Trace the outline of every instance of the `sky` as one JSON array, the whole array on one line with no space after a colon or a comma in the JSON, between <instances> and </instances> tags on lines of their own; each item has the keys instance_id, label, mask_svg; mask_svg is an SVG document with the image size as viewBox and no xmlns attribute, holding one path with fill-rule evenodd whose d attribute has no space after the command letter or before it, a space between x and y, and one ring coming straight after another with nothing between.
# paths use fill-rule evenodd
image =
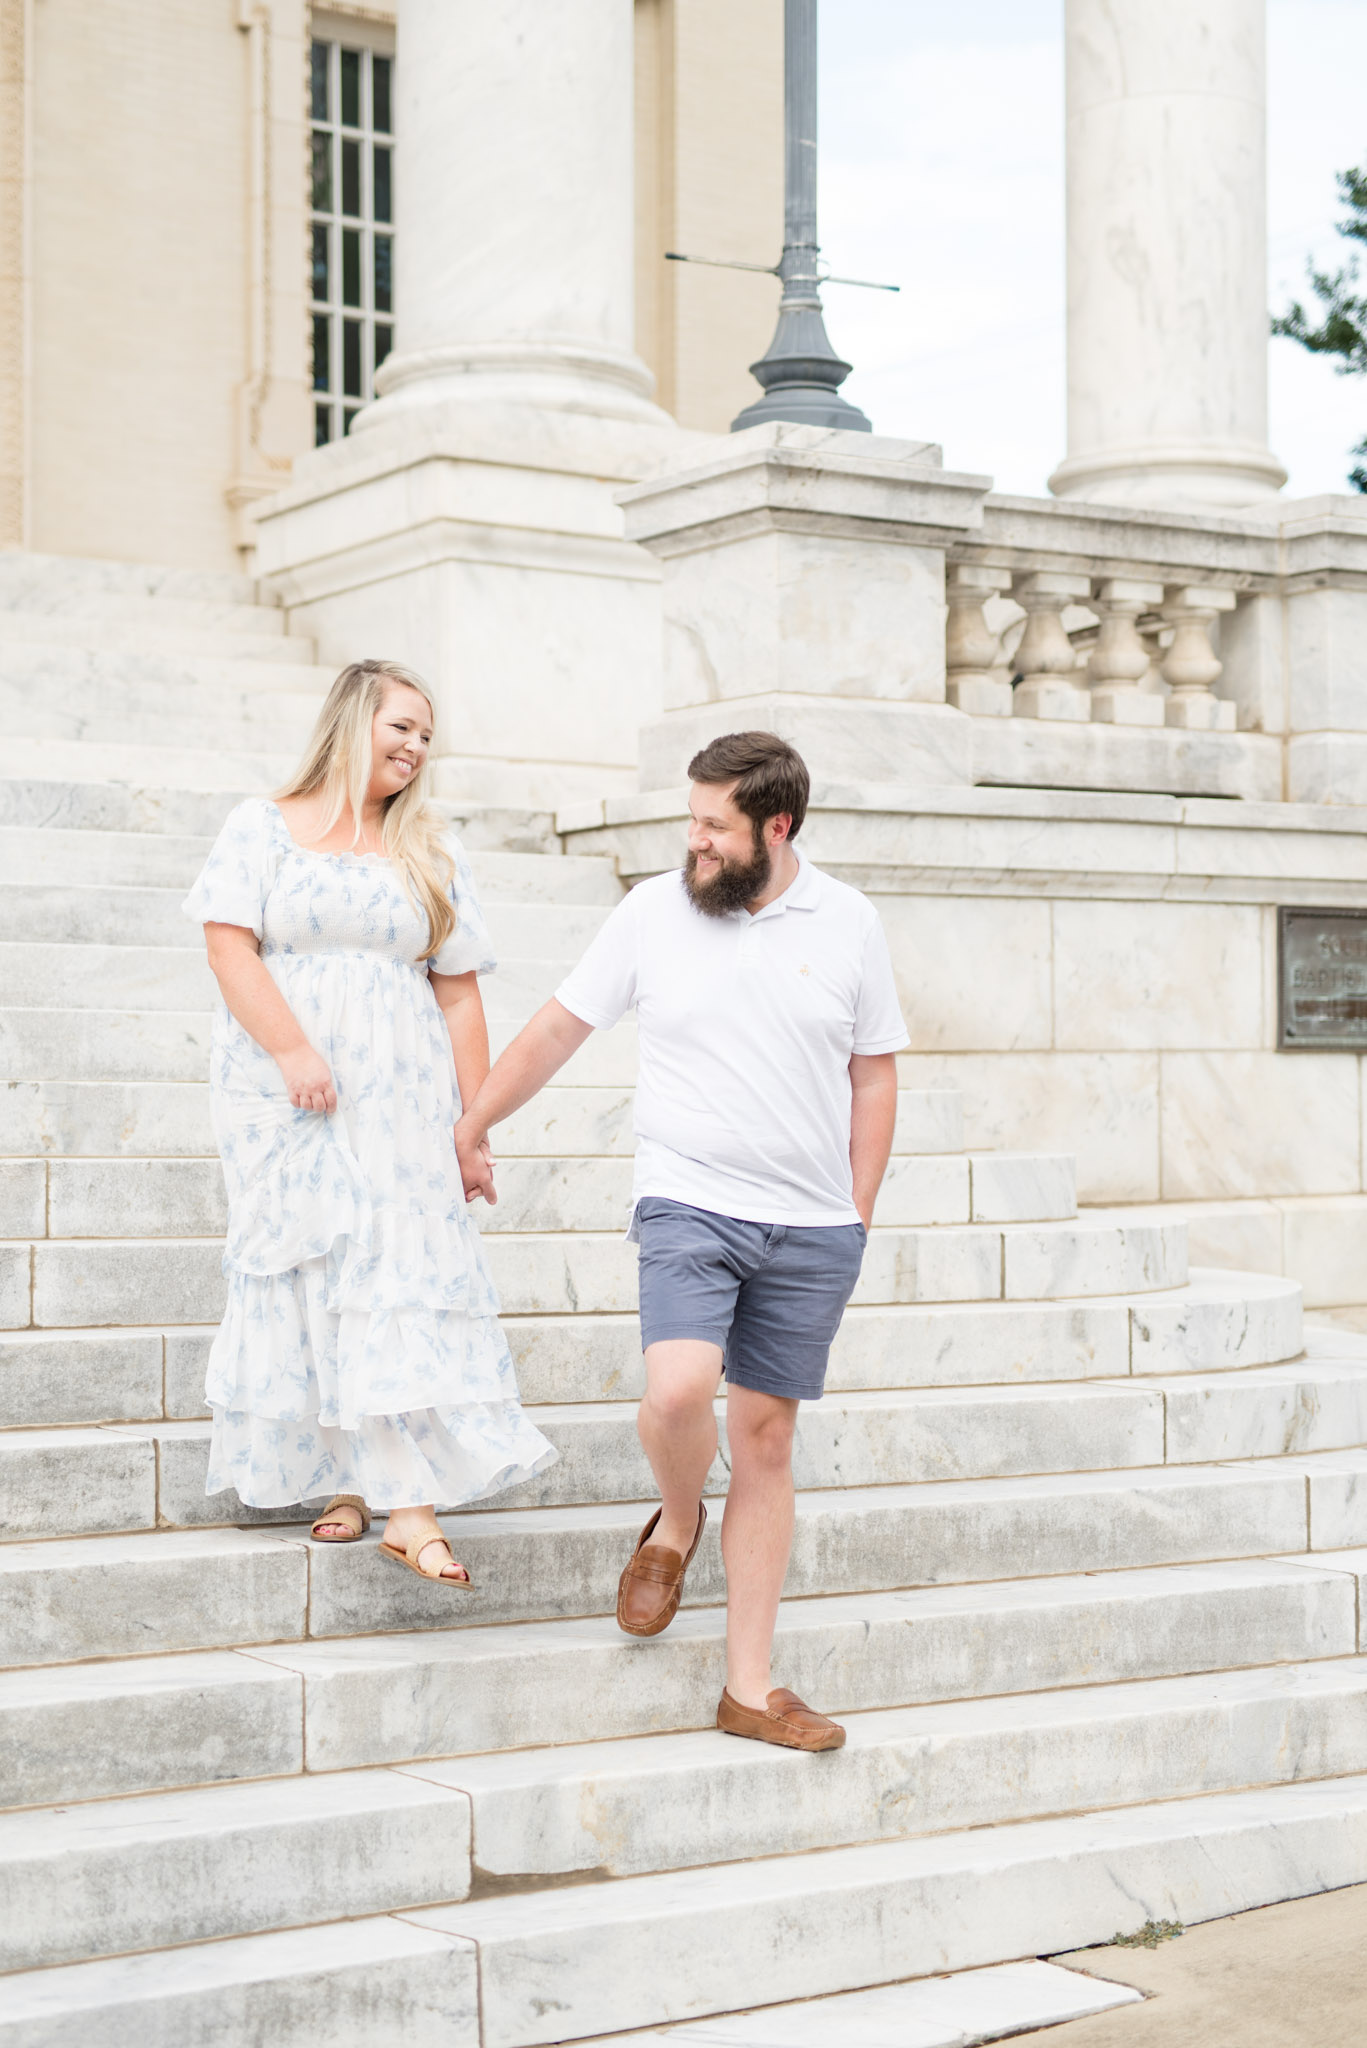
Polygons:
<instances>
[{"instance_id":1,"label":"sky","mask_svg":"<svg viewBox=\"0 0 1367 2048\"><path fill-rule=\"evenodd\" d=\"M899 295L830 286L825 294L827 325L837 351L856 366L843 388L882 434L941 442L948 468L990 474L1001 491L1040 495L1065 446L1062 0L824 0L821 7L820 234L825 261L834 273L899 283ZM1293 294L1306 300L1306 259L1337 269L1351 247L1333 232L1338 209L1334 173L1367 159L1367 0L1269 0L1269 306L1279 311ZM1367 432L1367 378L1344 379L1292 341L1270 342L1270 445L1290 472L1287 496L1347 490L1348 449Z\"/></svg>"}]
</instances>

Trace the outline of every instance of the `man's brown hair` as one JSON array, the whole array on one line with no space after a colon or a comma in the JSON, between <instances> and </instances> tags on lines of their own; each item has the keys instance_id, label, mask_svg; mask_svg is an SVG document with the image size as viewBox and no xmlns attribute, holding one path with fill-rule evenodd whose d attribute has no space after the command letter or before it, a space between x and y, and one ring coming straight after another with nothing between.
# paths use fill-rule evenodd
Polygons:
<instances>
[{"instance_id":1,"label":"man's brown hair","mask_svg":"<svg viewBox=\"0 0 1367 2048\"><path fill-rule=\"evenodd\" d=\"M777 735L763 730L721 735L699 751L688 764L689 780L710 785L735 784L731 800L759 827L776 815L787 813L792 817L787 839L795 839L805 816L811 785L806 765L795 749Z\"/></svg>"}]
</instances>

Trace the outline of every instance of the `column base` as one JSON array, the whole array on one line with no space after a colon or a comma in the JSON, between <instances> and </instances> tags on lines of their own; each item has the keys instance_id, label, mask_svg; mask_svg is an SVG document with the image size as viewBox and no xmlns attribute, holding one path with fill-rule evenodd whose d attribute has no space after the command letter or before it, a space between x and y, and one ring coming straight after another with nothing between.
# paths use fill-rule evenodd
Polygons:
<instances>
[{"instance_id":1,"label":"column base","mask_svg":"<svg viewBox=\"0 0 1367 2048\"><path fill-rule=\"evenodd\" d=\"M654 376L637 356L575 344L500 342L417 350L388 358L375 377L377 398L359 413L351 432L364 434L419 409L428 417L470 405L518 405L542 411L588 414L599 418L672 428L675 421L653 401Z\"/></svg>"},{"instance_id":2,"label":"column base","mask_svg":"<svg viewBox=\"0 0 1367 2048\"><path fill-rule=\"evenodd\" d=\"M1121 506L1168 507L1187 505L1209 509L1232 509L1265 500L1279 491L1288 478L1285 468L1268 450L1250 445L1189 443L1111 448L1067 457L1049 478L1049 489L1055 496Z\"/></svg>"}]
</instances>

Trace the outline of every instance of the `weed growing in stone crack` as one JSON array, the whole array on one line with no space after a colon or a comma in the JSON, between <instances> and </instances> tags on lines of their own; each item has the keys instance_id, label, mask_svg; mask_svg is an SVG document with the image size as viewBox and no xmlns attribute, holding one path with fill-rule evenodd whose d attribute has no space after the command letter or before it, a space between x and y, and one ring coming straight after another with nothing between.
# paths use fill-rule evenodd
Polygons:
<instances>
[{"instance_id":1,"label":"weed growing in stone crack","mask_svg":"<svg viewBox=\"0 0 1367 2048\"><path fill-rule=\"evenodd\" d=\"M1112 1938L1112 1945L1155 1949L1161 1942L1182 1936L1186 1932L1182 1923L1169 1920L1155 1921L1150 1919L1137 1932L1130 1934L1116 1933Z\"/></svg>"}]
</instances>

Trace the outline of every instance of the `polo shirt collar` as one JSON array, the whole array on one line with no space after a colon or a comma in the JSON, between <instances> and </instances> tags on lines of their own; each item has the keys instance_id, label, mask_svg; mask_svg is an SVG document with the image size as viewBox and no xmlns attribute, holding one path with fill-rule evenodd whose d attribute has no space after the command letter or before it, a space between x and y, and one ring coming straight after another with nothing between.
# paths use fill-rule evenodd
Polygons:
<instances>
[{"instance_id":1,"label":"polo shirt collar","mask_svg":"<svg viewBox=\"0 0 1367 2048\"><path fill-rule=\"evenodd\" d=\"M743 910L738 915L752 923L792 910L811 911L818 907L820 896L819 877L802 852L794 847L793 851L798 864L798 873L782 895L753 914Z\"/></svg>"}]
</instances>

